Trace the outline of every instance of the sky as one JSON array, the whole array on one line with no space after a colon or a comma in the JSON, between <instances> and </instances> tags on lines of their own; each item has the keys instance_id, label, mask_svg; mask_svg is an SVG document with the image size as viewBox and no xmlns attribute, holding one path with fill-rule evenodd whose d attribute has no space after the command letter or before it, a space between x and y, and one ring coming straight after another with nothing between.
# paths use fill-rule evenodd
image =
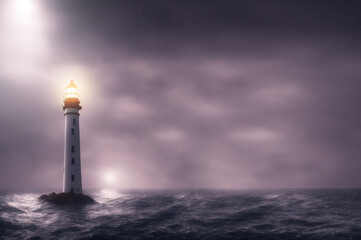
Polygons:
<instances>
[{"instance_id":1,"label":"sky","mask_svg":"<svg viewBox=\"0 0 361 240\"><path fill-rule=\"evenodd\" d=\"M361 112L360 107L361 93L361 3L357 1L299 1L259 0L245 1L227 0L188 1L160 0L149 1L71 0L56 1L34 0L0 0L0 189L61 189L64 151L64 120L62 105L66 85L72 80L78 85L81 98L80 120L83 188L151 189L164 188L312 188L361 187Z\"/></svg>"}]
</instances>

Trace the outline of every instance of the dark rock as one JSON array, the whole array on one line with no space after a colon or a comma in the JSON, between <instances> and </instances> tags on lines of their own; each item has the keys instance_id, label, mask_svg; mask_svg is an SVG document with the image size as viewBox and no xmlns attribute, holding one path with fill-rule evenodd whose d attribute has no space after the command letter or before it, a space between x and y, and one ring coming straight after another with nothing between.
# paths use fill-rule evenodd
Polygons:
<instances>
[{"instance_id":1,"label":"dark rock","mask_svg":"<svg viewBox=\"0 0 361 240\"><path fill-rule=\"evenodd\" d=\"M57 193L53 192L49 194L44 194L37 198L41 201L48 202L53 204L62 205L75 205L92 204L97 202L92 198L86 195L81 194L67 193Z\"/></svg>"}]
</instances>

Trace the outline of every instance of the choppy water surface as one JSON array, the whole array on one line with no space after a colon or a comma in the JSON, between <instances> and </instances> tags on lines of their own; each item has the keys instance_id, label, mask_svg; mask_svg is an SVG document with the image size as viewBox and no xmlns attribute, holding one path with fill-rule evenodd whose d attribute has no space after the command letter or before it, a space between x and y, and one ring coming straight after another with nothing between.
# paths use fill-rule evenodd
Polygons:
<instances>
[{"instance_id":1,"label":"choppy water surface","mask_svg":"<svg viewBox=\"0 0 361 240\"><path fill-rule=\"evenodd\" d=\"M88 193L99 203L82 207L76 206L55 206L51 204L39 202L37 198L42 193L0 193L0 239L145 239L321 239L361 239L361 190L350 190L282 190L252 191L219 191L197 190L147 191L96 191Z\"/></svg>"}]
</instances>

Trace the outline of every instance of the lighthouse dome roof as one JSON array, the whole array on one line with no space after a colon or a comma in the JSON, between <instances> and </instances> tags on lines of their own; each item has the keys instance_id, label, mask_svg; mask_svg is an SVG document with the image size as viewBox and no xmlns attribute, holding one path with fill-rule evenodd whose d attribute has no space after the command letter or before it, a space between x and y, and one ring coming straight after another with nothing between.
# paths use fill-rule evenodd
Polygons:
<instances>
[{"instance_id":1,"label":"lighthouse dome roof","mask_svg":"<svg viewBox=\"0 0 361 240\"><path fill-rule=\"evenodd\" d=\"M71 82L67 85L66 89L71 88L77 88L77 87L74 83L72 79Z\"/></svg>"}]
</instances>

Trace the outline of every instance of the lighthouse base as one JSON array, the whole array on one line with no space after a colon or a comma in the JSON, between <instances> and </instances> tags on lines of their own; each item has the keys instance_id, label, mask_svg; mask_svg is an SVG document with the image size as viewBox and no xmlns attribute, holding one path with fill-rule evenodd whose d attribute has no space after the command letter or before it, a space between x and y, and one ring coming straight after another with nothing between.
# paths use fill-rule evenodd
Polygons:
<instances>
[{"instance_id":1,"label":"lighthouse base","mask_svg":"<svg viewBox=\"0 0 361 240\"><path fill-rule=\"evenodd\" d=\"M97 202L94 199L89 196L81 194L67 193L57 193L53 192L49 194L44 194L42 195L38 198L40 201L47 202L58 205L80 205L93 204Z\"/></svg>"}]
</instances>

